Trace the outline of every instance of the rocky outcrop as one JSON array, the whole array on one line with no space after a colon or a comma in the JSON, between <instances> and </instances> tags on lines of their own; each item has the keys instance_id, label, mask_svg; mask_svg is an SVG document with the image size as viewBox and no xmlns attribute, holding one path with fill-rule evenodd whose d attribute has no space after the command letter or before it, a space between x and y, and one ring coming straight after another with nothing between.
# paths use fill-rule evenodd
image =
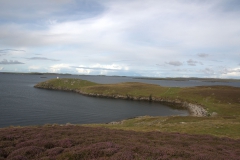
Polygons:
<instances>
[{"instance_id":1,"label":"rocky outcrop","mask_svg":"<svg viewBox=\"0 0 240 160\"><path fill-rule=\"evenodd\" d=\"M199 116L199 117L203 116L207 116L208 112L200 105L190 103L184 102L183 105L183 107L187 108L189 111L191 115L195 116Z\"/></svg>"}]
</instances>

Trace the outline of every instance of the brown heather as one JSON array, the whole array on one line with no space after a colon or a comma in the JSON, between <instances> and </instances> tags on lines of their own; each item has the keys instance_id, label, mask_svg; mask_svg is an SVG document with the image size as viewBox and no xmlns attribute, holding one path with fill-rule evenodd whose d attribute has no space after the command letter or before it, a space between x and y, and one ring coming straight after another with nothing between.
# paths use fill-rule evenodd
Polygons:
<instances>
[{"instance_id":1,"label":"brown heather","mask_svg":"<svg viewBox=\"0 0 240 160\"><path fill-rule=\"evenodd\" d=\"M184 159L199 160L212 160L227 159L236 160L240 159L240 140L236 140L228 138L219 138L207 135L194 135L174 133L148 132L141 132L117 130L95 127L86 127L74 125L69 126L53 125L47 125L39 127L13 127L0 129L0 159L23 160L31 159L46 160L65 160L94 159L99 159L103 160L107 159L118 160L133 159L144 160L148 159L153 160L161 159L165 160L176 159L180 160Z\"/></svg>"}]
</instances>

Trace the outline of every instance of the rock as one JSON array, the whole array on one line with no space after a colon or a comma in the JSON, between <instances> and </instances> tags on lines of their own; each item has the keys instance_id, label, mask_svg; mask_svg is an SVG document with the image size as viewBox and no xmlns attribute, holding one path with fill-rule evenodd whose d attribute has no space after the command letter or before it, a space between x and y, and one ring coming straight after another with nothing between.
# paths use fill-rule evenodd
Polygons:
<instances>
[{"instance_id":1,"label":"rock","mask_svg":"<svg viewBox=\"0 0 240 160\"><path fill-rule=\"evenodd\" d=\"M217 113L216 112L212 112L211 115L212 117L217 116Z\"/></svg>"},{"instance_id":2,"label":"rock","mask_svg":"<svg viewBox=\"0 0 240 160\"><path fill-rule=\"evenodd\" d=\"M107 123L110 124L114 125L117 124L121 124L123 122L118 122L114 121L114 122Z\"/></svg>"},{"instance_id":3,"label":"rock","mask_svg":"<svg viewBox=\"0 0 240 160\"><path fill-rule=\"evenodd\" d=\"M185 102L183 104L184 107L188 108L189 112L190 110L191 115L200 117L203 116L207 116L207 112L202 106L195 104L193 104Z\"/></svg>"}]
</instances>

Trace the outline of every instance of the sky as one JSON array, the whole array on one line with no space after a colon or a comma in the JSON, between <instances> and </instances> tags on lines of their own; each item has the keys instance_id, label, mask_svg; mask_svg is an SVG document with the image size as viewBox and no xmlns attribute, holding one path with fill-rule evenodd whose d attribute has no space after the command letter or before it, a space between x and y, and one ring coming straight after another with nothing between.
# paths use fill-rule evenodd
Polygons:
<instances>
[{"instance_id":1,"label":"sky","mask_svg":"<svg viewBox=\"0 0 240 160\"><path fill-rule=\"evenodd\" d=\"M23 0L19 1L13 0L0 0L0 72L45 72L93 75L145 76L148 77L186 77L221 78L240 78L240 0L234 0L123 0Z\"/></svg>"}]
</instances>

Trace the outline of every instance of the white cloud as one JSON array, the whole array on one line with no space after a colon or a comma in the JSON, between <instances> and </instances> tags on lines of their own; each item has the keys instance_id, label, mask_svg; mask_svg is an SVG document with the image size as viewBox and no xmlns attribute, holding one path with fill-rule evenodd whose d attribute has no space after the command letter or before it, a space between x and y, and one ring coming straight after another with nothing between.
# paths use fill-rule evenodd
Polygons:
<instances>
[{"instance_id":1,"label":"white cloud","mask_svg":"<svg viewBox=\"0 0 240 160\"><path fill-rule=\"evenodd\" d=\"M62 73L67 70L71 70L73 68L69 67L72 65L66 64L57 64L50 66L50 68L48 70L48 72L55 73Z\"/></svg>"},{"instance_id":2,"label":"white cloud","mask_svg":"<svg viewBox=\"0 0 240 160\"><path fill-rule=\"evenodd\" d=\"M5 67L0 67L0 70L3 70L4 68Z\"/></svg>"},{"instance_id":3,"label":"white cloud","mask_svg":"<svg viewBox=\"0 0 240 160\"><path fill-rule=\"evenodd\" d=\"M27 67L29 68L29 71L33 70L37 70L41 68L40 66L36 66L35 65Z\"/></svg>"},{"instance_id":4,"label":"white cloud","mask_svg":"<svg viewBox=\"0 0 240 160\"><path fill-rule=\"evenodd\" d=\"M87 66L73 66L71 67L76 68L77 72L83 74L88 74L92 73L99 74L106 74L118 72L118 73L120 72L124 72L129 70L130 69L126 66L116 65L117 64L107 65L95 64L93 65L85 67Z\"/></svg>"},{"instance_id":5,"label":"white cloud","mask_svg":"<svg viewBox=\"0 0 240 160\"><path fill-rule=\"evenodd\" d=\"M19 2L4 0L0 2L0 6L5 6L0 12L0 18L5 20L0 25L0 48L12 48L18 50L25 50L25 52L20 52L10 51L14 54L8 55L4 55L4 58L11 59L14 55L20 62L23 57L31 57L24 65L26 69L34 65L43 66L39 63L44 63L45 67L39 68L55 72L65 72L91 74L108 74L128 72L145 75L164 75L169 74L175 75L176 72L172 71L170 66L181 66L182 70L181 74L186 76L196 74L196 70L207 75L212 73L217 74L222 74L216 69L220 62L229 68L237 63L240 40L239 36L240 30L240 22L239 11L230 9L226 12L226 5L231 2L223 0L219 1L215 0L207 1L194 1L188 0L184 1L174 0L167 1L159 0L147 0L95 1L54 0L37 2L26 0ZM29 60L49 60L47 61L34 61L36 64ZM61 60L62 64L56 64L56 60ZM81 66L82 68L74 68L69 66ZM35 57L36 54L41 54L41 57ZM126 58L129 61L118 61ZM165 64L160 67L154 64ZM210 58L219 61L211 61ZM193 67L195 70L188 70Z\"/></svg>"},{"instance_id":6,"label":"white cloud","mask_svg":"<svg viewBox=\"0 0 240 160\"><path fill-rule=\"evenodd\" d=\"M220 71L220 73L221 73L223 77L236 77L240 78L240 67L238 67L229 69L226 68Z\"/></svg>"},{"instance_id":7,"label":"white cloud","mask_svg":"<svg viewBox=\"0 0 240 160\"><path fill-rule=\"evenodd\" d=\"M91 73L91 69L86 69L80 68L76 68L77 72L80 74L90 74Z\"/></svg>"}]
</instances>

